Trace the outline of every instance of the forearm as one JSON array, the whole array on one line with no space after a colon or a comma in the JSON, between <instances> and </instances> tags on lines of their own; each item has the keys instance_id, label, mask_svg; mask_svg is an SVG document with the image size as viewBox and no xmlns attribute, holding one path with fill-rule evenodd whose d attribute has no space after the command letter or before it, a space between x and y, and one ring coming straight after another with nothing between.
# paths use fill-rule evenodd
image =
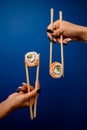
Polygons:
<instances>
[{"instance_id":1,"label":"forearm","mask_svg":"<svg viewBox=\"0 0 87 130\"><path fill-rule=\"evenodd\" d=\"M4 118L6 116L11 112L12 112L12 105L7 98L6 100L0 103L0 119Z\"/></svg>"},{"instance_id":2,"label":"forearm","mask_svg":"<svg viewBox=\"0 0 87 130\"><path fill-rule=\"evenodd\" d=\"M77 32L78 36L78 40L83 42L87 43L87 27L79 26Z\"/></svg>"}]
</instances>

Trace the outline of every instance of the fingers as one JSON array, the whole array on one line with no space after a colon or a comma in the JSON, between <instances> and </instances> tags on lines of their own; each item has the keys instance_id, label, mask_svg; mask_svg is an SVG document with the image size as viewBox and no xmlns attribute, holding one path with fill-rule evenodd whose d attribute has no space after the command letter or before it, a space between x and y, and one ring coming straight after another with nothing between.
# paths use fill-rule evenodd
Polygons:
<instances>
[{"instance_id":1,"label":"fingers","mask_svg":"<svg viewBox=\"0 0 87 130\"><path fill-rule=\"evenodd\" d=\"M60 26L60 22L61 21L57 20L52 23L54 24L50 24L47 28L51 30L55 30L59 28Z\"/></svg>"},{"instance_id":2,"label":"fingers","mask_svg":"<svg viewBox=\"0 0 87 130\"><path fill-rule=\"evenodd\" d=\"M26 98L28 99L32 97L36 96L37 92L37 90L34 90L26 94Z\"/></svg>"},{"instance_id":3,"label":"fingers","mask_svg":"<svg viewBox=\"0 0 87 130\"><path fill-rule=\"evenodd\" d=\"M63 41L64 45L73 40L70 38L65 38Z\"/></svg>"},{"instance_id":4,"label":"fingers","mask_svg":"<svg viewBox=\"0 0 87 130\"><path fill-rule=\"evenodd\" d=\"M35 86L37 82L37 89L40 89L40 82L38 80L35 84Z\"/></svg>"},{"instance_id":5,"label":"fingers","mask_svg":"<svg viewBox=\"0 0 87 130\"><path fill-rule=\"evenodd\" d=\"M27 93L28 91L27 86L25 85L21 86L19 86L17 90L17 93Z\"/></svg>"},{"instance_id":6,"label":"fingers","mask_svg":"<svg viewBox=\"0 0 87 130\"><path fill-rule=\"evenodd\" d=\"M49 33L53 33L53 30L52 30L48 28L47 31Z\"/></svg>"},{"instance_id":7,"label":"fingers","mask_svg":"<svg viewBox=\"0 0 87 130\"><path fill-rule=\"evenodd\" d=\"M60 35L62 35L63 31L59 29L53 30L51 30L47 29L47 34L50 40L56 43L57 42L61 43L60 42ZM77 39L73 38L65 37L64 35L63 40L63 44L66 45L67 45L67 43L71 41L75 41Z\"/></svg>"},{"instance_id":8,"label":"fingers","mask_svg":"<svg viewBox=\"0 0 87 130\"><path fill-rule=\"evenodd\" d=\"M17 93L27 93L28 91L28 84L24 83L23 82L21 87L20 85L17 90ZM32 91L36 88L30 85L30 91ZM38 80L37 85L37 89L41 88L40 87L40 84Z\"/></svg>"},{"instance_id":9,"label":"fingers","mask_svg":"<svg viewBox=\"0 0 87 130\"><path fill-rule=\"evenodd\" d=\"M53 39L52 35L49 33L47 33L47 35L50 41L54 40Z\"/></svg>"},{"instance_id":10,"label":"fingers","mask_svg":"<svg viewBox=\"0 0 87 130\"><path fill-rule=\"evenodd\" d=\"M47 29L47 35L50 40L54 42L57 42L57 40L60 36L62 34L62 30L61 32L60 29L53 30Z\"/></svg>"},{"instance_id":11,"label":"fingers","mask_svg":"<svg viewBox=\"0 0 87 130\"><path fill-rule=\"evenodd\" d=\"M28 92L28 84L24 83L21 84L24 86L21 86L27 89ZM33 89L34 91L34 87L30 85L29 84L31 92Z\"/></svg>"},{"instance_id":12,"label":"fingers","mask_svg":"<svg viewBox=\"0 0 87 130\"><path fill-rule=\"evenodd\" d=\"M26 94L26 98L29 99L36 96L37 94L41 92L41 90L39 89L35 90L34 90Z\"/></svg>"},{"instance_id":13,"label":"fingers","mask_svg":"<svg viewBox=\"0 0 87 130\"><path fill-rule=\"evenodd\" d=\"M47 28L47 35L50 40L54 42L58 42L58 40L60 36L63 32L63 30L61 26L60 25L60 21L58 20L56 21L52 24L50 24Z\"/></svg>"}]
</instances>

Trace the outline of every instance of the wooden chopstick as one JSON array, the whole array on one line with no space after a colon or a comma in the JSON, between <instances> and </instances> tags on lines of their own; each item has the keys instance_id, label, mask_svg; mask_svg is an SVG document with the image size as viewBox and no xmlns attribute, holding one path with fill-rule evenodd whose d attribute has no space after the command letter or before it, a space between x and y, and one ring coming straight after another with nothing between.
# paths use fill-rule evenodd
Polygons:
<instances>
[{"instance_id":1,"label":"wooden chopstick","mask_svg":"<svg viewBox=\"0 0 87 130\"><path fill-rule=\"evenodd\" d=\"M50 18L51 22L50 20L51 24L51 31L53 29L52 26L53 26L53 22L54 10L55 9L51 8L50 13ZM50 66L52 62L52 39L50 42L50 64L49 62ZM49 66L49 68L50 68L50 67Z\"/></svg>"},{"instance_id":2,"label":"wooden chopstick","mask_svg":"<svg viewBox=\"0 0 87 130\"><path fill-rule=\"evenodd\" d=\"M63 78L64 76L64 61L63 48L63 35L61 33L60 37L60 41L61 45L60 43L61 49L61 60L63 72ZM62 26L62 11L59 12L60 25Z\"/></svg>"},{"instance_id":3,"label":"wooden chopstick","mask_svg":"<svg viewBox=\"0 0 87 130\"><path fill-rule=\"evenodd\" d=\"M30 92L30 85L29 78L28 67L27 66L25 62L25 64L26 76L26 81L28 85L28 92ZM31 98L29 101L30 105L29 103L30 107L29 105L30 109L30 118L33 119L33 114L32 107L32 103Z\"/></svg>"},{"instance_id":4,"label":"wooden chopstick","mask_svg":"<svg viewBox=\"0 0 87 130\"><path fill-rule=\"evenodd\" d=\"M35 89L37 90L38 89L37 85L38 87L39 77L39 72L40 60L40 54L38 54L38 63L37 67L36 76ZM34 118L36 118L37 105L37 102L38 96L36 96L34 106Z\"/></svg>"}]
</instances>

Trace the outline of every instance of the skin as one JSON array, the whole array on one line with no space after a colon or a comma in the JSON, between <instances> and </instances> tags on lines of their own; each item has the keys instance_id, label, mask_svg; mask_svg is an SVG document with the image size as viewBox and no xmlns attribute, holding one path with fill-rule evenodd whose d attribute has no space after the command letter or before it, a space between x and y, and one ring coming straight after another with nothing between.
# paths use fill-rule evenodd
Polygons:
<instances>
[{"instance_id":1,"label":"skin","mask_svg":"<svg viewBox=\"0 0 87 130\"><path fill-rule=\"evenodd\" d=\"M60 20L56 20L51 26L51 24L46 28L49 29L53 30L53 33L51 33L47 32L47 34L50 40L54 42L59 42L60 44L60 35L63 35L63 43L66 44L70 41L81 41L87 43L87 27L74 24L70 22L66 21L62 21L62 25L60 24Z\"/></svg>"},{"instance_id":2,"label":"skin","mask_svg":"<svg viewBox=\"0 0 87 130\"><path fill-rule=\"evenodd\" d=\"M0 119L2 119L7 116L7 115L15 110L20 109L25 107L29 107L29 99L32 99L32 104L33 106L35 99L34 101L35 97L39 94L37 94L37 90L35 90L31 85L30 87L30 91L28 94L28 85L24 83L22 86L21 85L18 92L15 92L10 95L9 95L7 99L0 103ZM37 88L38 90L40 86L39 85L39 81L37 86L39 87Z\"/></svg>"}]
</instances>

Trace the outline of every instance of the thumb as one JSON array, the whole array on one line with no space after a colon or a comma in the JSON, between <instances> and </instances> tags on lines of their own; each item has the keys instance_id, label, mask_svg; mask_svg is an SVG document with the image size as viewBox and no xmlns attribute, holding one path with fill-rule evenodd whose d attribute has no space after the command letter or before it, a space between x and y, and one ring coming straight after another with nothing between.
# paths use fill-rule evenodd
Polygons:
<instances>
[{"instance_id":1,"label":"thumb","mask_svg":"<svg viewBox=\"0 0 87 130\"><path fill-rule=\"evenodd\" d=\"M36 96L37 92L37 90L32 90L34 91L28 92L26 95L27 100L28 99L32 97Z\"/></svg>"},{"instance_id":2,"label":"thumb","mask_svg":"<svg viewBox=\"0 0 87 130\"><path fill-rule=\"evenodd\" d=\"M62 33L63 32L59 30L61 29L57 29L53 31L52 36L60 36Z\"/></svg>"}]
</instances>

